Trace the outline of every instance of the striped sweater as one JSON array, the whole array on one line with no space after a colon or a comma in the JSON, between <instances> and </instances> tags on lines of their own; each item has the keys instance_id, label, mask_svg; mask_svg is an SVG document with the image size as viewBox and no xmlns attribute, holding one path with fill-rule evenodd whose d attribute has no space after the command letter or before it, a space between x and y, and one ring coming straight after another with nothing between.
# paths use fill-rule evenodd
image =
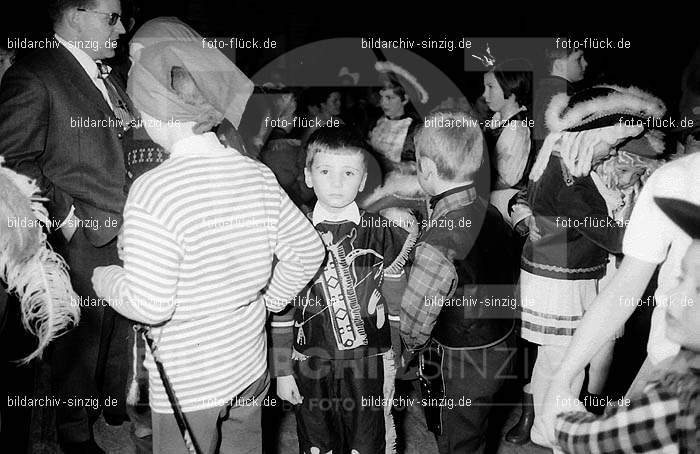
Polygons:
<instances>
[{"instance_id":1,"label":"striped sweater","mask_svg":"<svg viewBox=\"0 0 700 454\"><path fill-rule=\"evenodd\" d=\"M262 375L267 368L265 326L267 311L279 312L315 274L324 256L322 243L310 222L291 202L269 169L229 148L224 148L212 132L183 139L173 146L170 159L135 182L129 195L124 214L124 267L110 266L102 277L109 302L119 313L138 322L154 325L153 332L159 355L183 411L195 411L223 405ZM150 378L152 411L171 414L171 408L150 353L146 361ZM280 260L272 274L273 254Z\"/></svg>"}]
</instances>

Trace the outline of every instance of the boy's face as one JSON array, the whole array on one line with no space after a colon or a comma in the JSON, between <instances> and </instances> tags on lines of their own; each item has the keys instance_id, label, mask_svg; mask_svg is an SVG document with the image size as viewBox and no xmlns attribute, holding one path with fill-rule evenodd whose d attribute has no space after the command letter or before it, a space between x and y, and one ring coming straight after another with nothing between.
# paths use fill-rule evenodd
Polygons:
<instances>
[{"instance_id":1,"label":"boy's face","mask_svg":"<svg viewBox=\"0 0 700 454\"><path fill-rule=\"evenodd\" d=\"M397 118L405 113L404 107L408 101L407 99L402 100L400 96L395 93L393 89L388 88L380 90L380 105L385 115L390 118Z\"/></svg>"},{"instance_id":2,"label":"boy's face","mask_svg":"<svg viewBox=\"0 0 700 454\"><path fill-rule=\"evenodd\" d=\"M587 61L585 60L583 51L575 51L568 56L565 61L566 69L566 78L571 82L576 82L581 81L584 77L586 68L588 65Z\"/></svg>"},{"instance_id":3,"label":"boy's face","mask_svg":"<svg viewBox=\"0 0 700 454\"><path fill-rule=\"evenodd\" d=\"M693 351L700 352L700 240L694 240L685 255L681 264L681 277L677 287L671 290L669 304L666 314L666 334L668 338Z\"/></svg>"},{"instance_id":4,"label":"boy's face","mask_svg":"<svg viewBox=\"0 0 700 454\"><path fill-rule=\"evenodd\" d=\"M339 211L353 202L358 194L364 187L367 175L363 156L357 153L351 154L334 154L319 152L314 155L311 168L304 168L306 185L313 188L319 203L330 211Z\"/></svg>"}]
</instances>

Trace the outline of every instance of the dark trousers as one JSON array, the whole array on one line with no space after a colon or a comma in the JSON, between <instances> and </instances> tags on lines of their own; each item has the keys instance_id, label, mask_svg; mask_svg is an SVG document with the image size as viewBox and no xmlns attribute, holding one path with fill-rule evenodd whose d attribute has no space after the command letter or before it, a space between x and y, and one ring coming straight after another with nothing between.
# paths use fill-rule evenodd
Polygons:
<instances>
[{"instance_id":1,"label":"dark trousers","mask_svg":"<svg viewBox=\"0 0 700 454\"><path fill-rule=\"evenodd\" d=\"M443 348L442 375L445 388L445 399L441 406L442 435L436 437L439 449L441 454L452 453L476 454L484 452L490 413L497 399L497 394L506 380L512 380L516 378L512 373L512 364L515 352L514 342L511 335L508 339L491 347L474 350L463 350Z\"/></svg>"},{"instance_id":2,"label":"dark trousers","mask_svg":"<svg viewBox=\"0 0 700 454\"><path fill-rule=\"evenodd\" d=\"M295 361L294 374L303 402L295 407L300 452L307 454L317 452L349 453L356 451L365 454L385 452L385 424L383 407L378 401L383 398L384 374L384 356L378 355L354 360L333 360L311 357L303 361Z\"/></svg>"},{"instance_id":3,"label":"dark trousers","mask_svg":"<svg viewBox=\"0 0 700 454\"><path fill-rule=\"evenodd\" d=\"M265 373L229 402L223 406L198 411L186 412L185 415L200 449L203 454L257 454L262 452L262 444L261 410L270 384L269 373ZM189 454L173 413L165 414L152 412L153 441L153 454Z\"/></svg>"},{"instance_id":4,"label":"dark trousers","mask_svg":"<svg viewBox=\"0 0 700 454\"><path fill-rule=\"evenodd\" d=\"M95 267L122 263L117 256L116 239L102 247L95 247L86 238L80 227L68 243L58 244L58 248L70 267L71 284L81 300L81 318L78 326L54 341L49 354L52 377L52 391L62 402L56 413L59 442L82 442L92 438L92 425L102 410L106 416L118 419L126 418L126 395L132 360L131 355L134 335L131 322L117 313L103 300L98 300L91 283L92 274Z\"/></svg>"}]
</instances>

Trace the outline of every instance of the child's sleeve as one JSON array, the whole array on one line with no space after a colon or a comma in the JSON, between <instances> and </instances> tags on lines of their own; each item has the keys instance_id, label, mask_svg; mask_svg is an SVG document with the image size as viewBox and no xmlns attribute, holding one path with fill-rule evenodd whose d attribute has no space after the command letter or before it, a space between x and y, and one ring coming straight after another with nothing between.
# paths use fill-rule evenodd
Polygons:
<instances>
[{"instance_id":1,"label":"child's sleeve","mask_svg":"<svg viewBox=\"0 0 700 454\"><path fill-rule=\"evenodd\" d=\"M279 260L274 269L271 281L264 296L267 308L273 312L279 312L290 302L315 275L325 256L325 249L316 231L304 214L294 205L281 187L275 183L281 200L274 254Z\"/></svg>"},{"instance_id":2,"label":"child's sleeve","mask_svg":"<svg viewBox=\"0 0 700 454\"><path fill-rule=\"evenodd\" d=\"M451 296L454 291L457 280L457 274L453 264L443 250L426 242L421 242L416 246L415 257L408 280L407 288L402 297L400 318L401 336L409 351L414 351L422 347L429 339L438 316L442 308L442 302Z\"/></svg>"},{"instance_id":3,"label":"child's sleeve","mask_svg":"<svg viewBox=\"0 0 700 454\"><path fill-rule=\"evenodd\" d=\"M382 210L387 220L391 220L393 225L385 229L383 257L385 265L381 290L387 305L387 310L391 331L392 347L396 358L400 358L402 346L400 334L400 315L402 298L407 285L407 275L405 271L405 267L419 235L416 219L406 210L394 209Z\"/></svg>"},{"instance_id":4,"label":"child's sleeve","mask_svg":"<svg viewBox=\"0 0 700 454\"><path fill-rule=\"evenodd\" d=\"M293 371L292 366L293 330L294 318L296 306L293 304L280 312L272 314L270 320L270 345L268 349L268 361L270 373L273 378L292 375Z\"/></svg>"},{"instance_id":5,"label":"child's sleeve","mask_svg":"<svg viewBox=\"0 0 700 454\"><path fill-rule=\"evenodd\" d=\"M124 267L113 265L106 267L96 277L99 282L95 282L96 290L100 289L98 295L108 299L110 306L123 316L140 323L157 324L168 320L175 309L175 299L180 263L183 253L174 233L164 226L163 222L145 209L130 203L125 210L123 227L124 249Z\"/></svg>"}]
</instances>

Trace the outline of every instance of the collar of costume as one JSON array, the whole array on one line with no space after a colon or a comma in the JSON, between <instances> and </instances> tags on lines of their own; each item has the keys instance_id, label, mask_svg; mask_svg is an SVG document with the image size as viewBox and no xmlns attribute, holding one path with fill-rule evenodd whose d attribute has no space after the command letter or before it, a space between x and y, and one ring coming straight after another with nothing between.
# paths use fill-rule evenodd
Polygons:
<instances>
[{"instance_id":1,"label":"collar of costume","mask_svg":"<svg viewBox=\"0 0 700 454\"><path fill-rule=\"evenodd\" d=\"M337 222L344 222L349 221L359 225L361 216L357 204L353 202L345 207L340 212L332 212L324 207L322 204L317 202L315 205L312 216L312 222L314 226L318 225L320 223Z\"/></svg>"},{"instance_id":2,"label":"collar of costume","mask_svg":"<svg viewBox=\"0 0 700 454\"><path fill-rule=\"evenodd\" d=\"M446 191L431 198L430 201L430 207L433 212L431 217L434 218L440 217L443 213L451 211L460 206L465 206L471 204L477 197L476 189L473 183L469 183Z\"/></svg>"},{"instance_id":3,"label":"collar of costume","mask_svg":"<svg viewBox=\"0 0 700 454\"><path fill-rule=\"evenodd\" d=\"M66 40L57 34L54 34L55 39L69 51L83 68L90 78L93 79L99 77L100 72L99 72L97 63L84 51L70 42Z\"/></svg>"},{"instance_id":4,"label":"collar of costume","mask_svg":"<svg viewBox=\"0 0 700 454\"><path fill-rule=\"evenodd\" d=\"M238 128L246 104L253 90L253 84L220 50L203 47L201 41L166 41L156 43L142 49L140 57L132 66L127 89L129 95L138 109L161 121L199 121L211 119L220 121L225 118ZM186 102L179 97L172 88L172 68L176 66L183 68L189 73L206 102L201 105L194 105Z\"/></svg>"},{"instance_id":5,"label":"collar of costume","mask_svg":"<svg viewBox=\"0 0 700 454\"><path fill-rule=\"evenodd\" d=\"M396 118L392 118L386 115L383 116L388 120L393 121L397 121L402 120L408 118L413 118L404 112L405 113Z\"/></svg>"},{"instance_id":6,"label":"collar of costume","mask_svg":"<svg viewBox=\"0 0 700 454\"><path fill-rule=\"evenodd\" d=\"M169 151L171 158L180 157L207 156L226 155L232 152L225 148L218 139L215 133L211 132L202 134L196 134L183 139L175 143Z\"/></svg>"}]
</instances>

